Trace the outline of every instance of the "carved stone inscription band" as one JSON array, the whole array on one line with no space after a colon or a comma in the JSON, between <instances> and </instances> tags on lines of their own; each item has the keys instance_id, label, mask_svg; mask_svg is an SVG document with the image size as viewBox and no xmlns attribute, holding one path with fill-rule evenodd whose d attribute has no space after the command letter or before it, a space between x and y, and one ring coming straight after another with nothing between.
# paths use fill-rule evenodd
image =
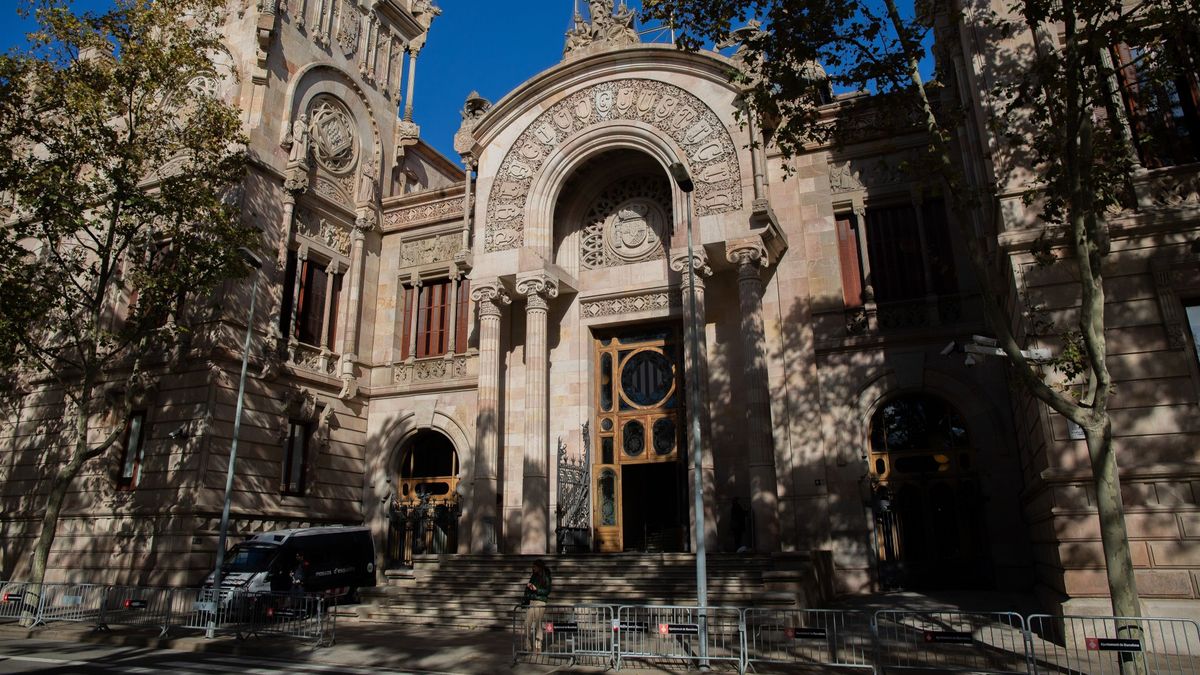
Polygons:
<instances>
[{"instance_id":1,"label":"carved stone inscription band","mask_svg":"<svg viewBox=\"0 0 1200 675\"><path fill-rule=\"evenodd\" d=\"M533 180L555 148L574 135L592 126L614 120L639 121L650 125L684 149L690 172L696 184L694 196L697 216L721 213L742 208L740 173L736 147L728 131L714 112L696 96L674 85L652 80L629 79L602 83L575 93L544 112L518 137L502 162L488 200L484 250L489 252L518 248L524 244L526 203Z\"/></svg>"}]
</instances>

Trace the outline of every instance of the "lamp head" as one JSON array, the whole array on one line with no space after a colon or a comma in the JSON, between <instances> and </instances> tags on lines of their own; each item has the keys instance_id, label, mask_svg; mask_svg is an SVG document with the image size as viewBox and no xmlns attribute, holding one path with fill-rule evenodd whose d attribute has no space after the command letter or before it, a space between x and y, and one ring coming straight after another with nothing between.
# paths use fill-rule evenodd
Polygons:
<instances>
[{"instance_id":1,"label":"lamp head","mask_svg":"<svg viewBox=\"0 0 1200 675\"><path fill-rule=\"evenodd\" d=\"M694 184L685 166L679 162L674 162L667 168L672 178L683 192L690 193L694 190Z\"/></svg>"}]
</instances>

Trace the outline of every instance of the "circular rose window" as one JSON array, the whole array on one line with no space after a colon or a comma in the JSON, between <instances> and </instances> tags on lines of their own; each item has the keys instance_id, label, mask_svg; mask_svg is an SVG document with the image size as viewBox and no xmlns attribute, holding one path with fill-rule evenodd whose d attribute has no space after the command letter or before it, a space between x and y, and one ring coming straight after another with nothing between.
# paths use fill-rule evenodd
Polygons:
<instances>
[{"instance_id":1,"label":"circular rose window","mask_svg":"<svg viewBox=\"0 0 1200 675\"><path fill-rule=\"evenodd\" d=\"M352 169L356 163L357 145L353 119L343 104L335 98L325 95L320 95L314 98L310 108L311 132L316 160L324 168L335 173L345 173Z\"/></svg>"},{"instance_id":2,"label":"circular rose window","mask_svg":"<svg viewBox=\"0 0 1200 675\"><path fill-rule=\"evenodd\" d=\"M673 389L673 370L671 361L664 355L655 351L646 350L638 352L627 358L621 370L621 387L625 398L635 405L641 407L653 406L665 400Z\"/></svg>"}]
</instances>

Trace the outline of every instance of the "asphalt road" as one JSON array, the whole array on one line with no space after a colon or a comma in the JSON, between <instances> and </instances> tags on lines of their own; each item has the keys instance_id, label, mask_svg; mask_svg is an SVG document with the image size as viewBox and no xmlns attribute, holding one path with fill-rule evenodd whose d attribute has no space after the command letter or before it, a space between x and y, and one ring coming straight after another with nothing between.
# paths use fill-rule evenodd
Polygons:
<instances>
[{"instance_id":1,"label":"asphalt road","mask_svg":"<svg viewBox=\"0 0 1200 675\"><path fill-rule=\"evenodd\" d=\"M297 663L282 660L199 652L187 652L139 647L113 647L72 642L34 639L0 639L0 673L37 673L41 675L88 675L111 674L152 675L166 674L193 675L265 675L286 674L309 675L385 675L389 673L434 673L438 671L366 669L337 664Z\"/></svg>"}]
</instances>

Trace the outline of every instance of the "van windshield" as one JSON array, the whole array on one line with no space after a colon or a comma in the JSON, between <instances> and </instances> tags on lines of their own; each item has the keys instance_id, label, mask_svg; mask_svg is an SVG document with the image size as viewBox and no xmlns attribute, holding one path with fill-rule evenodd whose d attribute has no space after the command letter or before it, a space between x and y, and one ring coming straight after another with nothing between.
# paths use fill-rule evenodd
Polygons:
<instances>
[{"instance_id":1,"label":"van windshield","mask_svg":"<svg viewBox=\"0 0 1200 675\"><path fill-rule=\"evenodd\" d=\"M234 547L227 559L224 568L224 573L249 573L267 571L278 549L276 545L251 544L241 543Z\"/></svg>"}]
</instances>

